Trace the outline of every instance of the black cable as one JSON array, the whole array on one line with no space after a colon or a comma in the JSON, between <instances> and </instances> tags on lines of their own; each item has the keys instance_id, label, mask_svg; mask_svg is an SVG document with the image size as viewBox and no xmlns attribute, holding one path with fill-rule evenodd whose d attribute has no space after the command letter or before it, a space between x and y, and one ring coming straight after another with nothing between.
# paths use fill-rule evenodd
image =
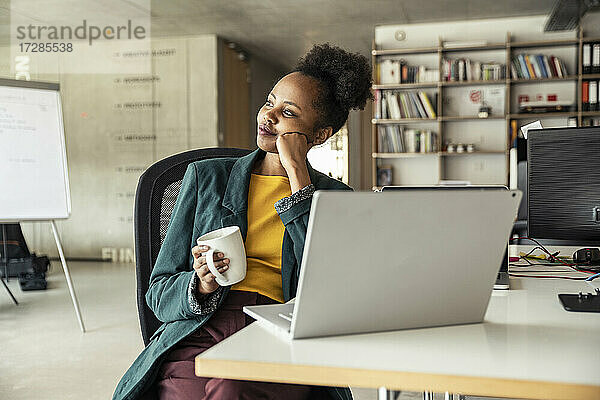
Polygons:
<instances>
[{"instance_id":1,"label":"black cable","mask_svg":"<svg viewBox=\"0 0 600 400\"><path fill-rule=\"evenodd\" d=\"M525 257L521 257L519 258L527 262L529 266L531 266L535 264L533 263L526 258Z\"/></svg>"},{"instance_id":2,"label":"black cable","mask_svg":"<svg viewBox=\"0 0 600 400\"><path fill-rule=\"evenodd\" d=\"M571 266L561 260L557 257L558 253L551 253L539 242L535 239L527 237L519 237L517 238L511 238L510 241L524 239L529 240L533 242L543 251L549 256L551 261L556 261L568 266Z\"/></svg>"},{"instance_id":3,"label":"black cable","mask_svg":"<svg viewBox=\"0 0 600 400\"><path fill-rule=\"evenodd\" d=\"M530 251L523 256L521 256L519 257L524 258L530 256L535 250L539 249L543 251L543 249L539 246L534 247L531 251Z\"/></svg>"},{"instance_id":4,"label":"black cable","mask_svg":"<svg viewBox=\"0 0 600 400\"><path fill-rule=\"evenodd\" d=\"M544 266L554 266L561 265L563 264L553 263L532 263L529 265Z\"/></svg>"}]
</instances>

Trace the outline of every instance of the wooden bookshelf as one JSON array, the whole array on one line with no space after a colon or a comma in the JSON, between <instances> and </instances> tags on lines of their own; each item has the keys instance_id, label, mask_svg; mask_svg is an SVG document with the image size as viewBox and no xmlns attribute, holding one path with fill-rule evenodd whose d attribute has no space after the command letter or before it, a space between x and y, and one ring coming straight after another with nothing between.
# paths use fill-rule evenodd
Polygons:
<instances>
[{"instance_id":1,"label":"wooden bookshelf","mask_svg":"<svg viewBox=\"0 0 600 400\"><path fill-rule=\"evenodd\" d=\"M476 151L472 152L464 152L460 153L456 152L439 152L440 155L445 156L467 156L488 155L506 155L509 153L506 151Z\"/></svg>"},{"instance_id":2,"label":"wooden bookshelf","mask_svg":"<svg viewBox=\"0 0 600 400\"><path fill-rule=\"evenodd\" d=\"M372 153L372 158L382 158L380 159L389 158L411 158L423 156L469 156L497 154L507 154L507 151L487 151L459 152L455 152L439 151L437 152L423 152L411 153L407 152L389 153Z\"/></svg>"},{"instance_id":3,"label":"wooden bookshelf","mask_svg":"<svg viewBox=\"0 0 600 400\"><path fill-rule=\"evenodd\" d=\"M512 84L519 84L523 83L536 84L541 82L564 81L577 80L579 79L578 75L569 75L571 76L563 77L541 78L518 79L508 79L508 82Z\"/></svg>"},{"instance_id":4,"label":"wooden bookshelf","mask_svg":"<svg viewBox=\"0 0 600 400\"><path fill-rule=\"evenodd\" d=\"M438 47L424 47L426 48L406 49L379 50L373 49L371 54L374 56L388 56L408 54L419 54L438 53L441 49Z\"/></svg>"},{"instance_id":5,"label":"wooden bookshelf","mask_svg":"<svg viewBox=\"0 0 600 400\"><path fill-rule=\"evenodd\" d=\"M581 77L582 80L587 80L600 79L600 74L582 74Z\"/></svg>"},{"instance_id":6,"label":"wooden bookshelf","mask_svg":"<svg viewBox=\"0 0 600 400\"><path fill-rule=\"evenodd\" d=\"M423 88L435 88L441 85L439 82L425 82L421 83L416 83L394 84L380 84L371 86L373 89L386 90L400 90L405 89L407 90Z\"/></svg>"},{"instance_id":7,"label":"wooden bookshelf","mask_svg":"<svg viewBox=\"0 0 600 400\"><path fill-rule=\"evenodd\" d=\"M440 80L436 82L401 84L372 85L375 90L408 90L433 89L437 92L436 119L375 119L375 106L373 111L372 130L372 180L374 187L377 187L377 159L407 159L434 156L441 160L448 157L463 156L491 155L505 158L507 175L504 184L508 184L509 139L511 132L510 120L519 120L553 118L577 118L577 126L581 126L584 117L600 117L600 111L583 111L581 99L582 80L600 80L600 73L583 74L582 59L582 44L600 42L600 38L585 38L580 28L576 38L559 40L513 41L509 32L504 43L491 43L483 45L456 47L444 47L441 37L438 46L419 48L377 50L373 42L372 65L377 66L380 59L384 59L389 56L430 55L437 58L437 68L440 72ZM505 136L506 145L504 149L495 151L477 151L470 153L447 153L442 146L450 124L473 121L501 121L505 120L502 132L490 132L490 134ZM458 90L462 87L478 87L488 85L504 86L505 94L504 114L487 117L446 115L444 108L444 95L446 90ZM518 108L510 93L521 85L541 85L558 82L570 82L574 85L575 103L572 111L564 112L524 113L513 112ZM441 79L444 58L456 58L459 53L466 53L464 58L468 58L468 52L484 52L486 51L505 51L504 79L494 80L462 81L446 81ZM569 75L562 77L524 79L514 79L511 74L511 63L514 55L524 53L535 53L535 49L550 48L571 48L575 49L575 59L560 57L564 60L570 60L575 66L574 70L568 69ZM440 145L440 151L425 153L378 153L378 139L377 126L381 124L396 124L422 130L428 123L431 131L436 131ZM444 175L444 164L439 160L439 179L448 179ZM373 73L373 81L376 82L377 75L375 67ZM493 129L498 129L496 124Z\"/></svg>"},{"instance_id":8,"label":"wooden bookshelf","mask_svg":"<svg viewBox=\"0 0 600 400\"><path fill-rule=\"evenodd\" d=\"M506 43L492 43L484 45L464 46L456 46L450 47L440 46L440 51L444 53L461 52L480 51L503 50L506 48Z\"/></svg>"},{"instance_id":9,"label":"wooden bookshelf","mask_svg":"<svg viewBox=\"0 0 600 400\"><path fill-rule=\"evenodd\" d=\"M372 119L372 123L376 125L379 124L400 124L419 123L436 122L440 119L438 118L405 118L401 119Z\"/></svg>"},{"instance_id":10,"label":"wooden bookshelf","mask_svg":"<svg viewBox=\"0 0 600 400\"><path fill-rule=\"evenodd\" d=\"M374 158L383 158L381 159L390 158L410 158L426 156L437 156L441 153L437 152L412 153L408 152L399 152L395 153L373 153L372 156Z\"/></svg>"},{"instance_id":11,"label":"wooden bookshelf","mask_svg":"<svg viewBox=\"0 0 600 400\"><path fill-rule=\"evenodd\" d=\"M459 81L441 81L441 86L470 86L493 85L505 85L507 80L503 79L501 80L481 80Z\"/></svg>"},{"instance_id":12,"label":"wooden bookshelf","mask_svg":"<svg viewBox=\"0 0 600 400\"><path fill-rule=\"evenodd\" d=\"M552 118L562 118L577 117L579 112L546 112L544 113L517 113L509 114L509 119L531 119Z\"/></svg>"},{"instance_id":13,"label":"wooden bookshelf","mask_svg":"<svg viewBox=\"0 0 600 400\"><path fill-rule=\"evenodd\" d=\"M589 37L587 38L581 38L581 42L584 43L591 43L600 42L600 37Z\"/></svg>"},{"instance_id":14,"label":"wooden bookshelf","mask_svg":"<svg viewBox=\"0 0 600 400\"><path fill-rule=\"evenodd\" d=\"M482 121L489 120L502 120L506 118L506 117L505 113L501 115L492 115L485 118L481 118L477 116L444 116L440 117L441 120L446 122L459 121L480 120Z\"/></svg>"},{"instance_id":15,"label":"wooden bookshelf","mask_svg":"<svg viewBox=\"0 0 600 400\"><path fill-rule=\"evenodd\" d=\"M532 41L514 42L510 43L510 47L514 49L539 48L548 47L575 46L580 43L580 39L574 38L575 39L552 40Z\"/></svg>"},{"instance_id":16,"label":"wooden bookshelf","mask_svg":"<svg viewBox=\"0 0 600 400\"><path fill-rule=\"evenodd\" d=\"M582 117L600 117L600 111L584 111L580 112L580 114Z\"/></svg>"}]
</instances>

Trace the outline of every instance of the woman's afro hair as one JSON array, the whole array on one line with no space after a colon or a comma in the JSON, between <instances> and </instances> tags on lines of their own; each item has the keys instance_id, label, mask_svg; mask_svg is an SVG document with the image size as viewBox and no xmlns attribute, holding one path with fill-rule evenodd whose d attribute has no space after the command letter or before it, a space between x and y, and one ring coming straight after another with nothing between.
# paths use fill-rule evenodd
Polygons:
<instances>
[{"instance_id":1,"label":"woman's afro hair","mask_svg":"<svg viewBox=\"0 0 600 400\"><path fill-rule=\"evenodd\" d=\"M319 96L314 105L320 115L318 127L332 126L334 133L338 131L346 121L350 109L364 109L367 99L374 99L371 92L372 78L372 70L367 58L357 53L350 53L338 47L326 44L316 45L301 59L294 70L303 74L314 78L321 83Z\"/></svg>"}]
</instances>

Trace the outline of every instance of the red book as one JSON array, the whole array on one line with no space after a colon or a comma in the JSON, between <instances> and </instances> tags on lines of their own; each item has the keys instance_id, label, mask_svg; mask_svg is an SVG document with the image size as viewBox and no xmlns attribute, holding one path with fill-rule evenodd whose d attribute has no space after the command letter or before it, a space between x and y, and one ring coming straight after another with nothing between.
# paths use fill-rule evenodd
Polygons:
<instances>
[{"instance_id":1,"label":"red book","mask_svg":"<svg viewBox=\"0 0 600 400\"><path fill-rule=\"evenodd\" d=\"M589 82L587 81L583 81L582 84L582 104L584 112L589 110Z\"/></svg>"},{"instance_id":2,"label":"red book","mask_svg":"<svg viewBox=\"0 0 600 400\"><path fill-rule=\"evenodd\" d=\"M404 82L408 82L408 66L403 64L401 74L402 72L401 78L401 82L406 83Z\"/></svg>"}]
</instances>

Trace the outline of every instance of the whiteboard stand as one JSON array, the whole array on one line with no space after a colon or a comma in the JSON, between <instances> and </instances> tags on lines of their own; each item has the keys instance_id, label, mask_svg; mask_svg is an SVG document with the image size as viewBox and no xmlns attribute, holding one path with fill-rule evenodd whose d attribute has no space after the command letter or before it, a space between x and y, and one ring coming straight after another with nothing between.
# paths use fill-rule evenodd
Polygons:
<instances>
[{"instance_id":1,"label":"whiteboard stand","mask_svg":"<svg viewBox=\"0 0 600 400\"><path fill-rule=\"evenodd\" d=\"M8 282L8 253L7 238L6 229L5 225L2 225L3 241L3 250L4 272L4 276L0 277L0 281L1 280L4 287L12 299L16 306L18 302L14 296L10 289L4 281L5 276Z\"/></svg>"},{"instance_id":2,"label":"whiteboard stand","mask_svg":"<svg viewBox=\"0 0 600 400\"><path fill-rule=\"evenodd\" d=\"M16 306L17 305L19 304L18 302L10 290L10 289L7 285L4 280L4 277L0 277L0 281L1 280L4 287L12 299Z\"/></svg>"},{"instance_id":3,"label":"whiteboard stand","mask_svg":"<svg viewBox=\"0 0 600 400\"><path fill-rule=\"evenodd\" d=\"M63 118L60 97L60 86L56 83L27 81L0 78L0 103L3 109L3 118L9 118L20 122L3 127L0 146L0 182L14 183L14 189L8 194L0 192L0 219L10 222L31 221L50 221L66 279L81 331L85 330L78 302L73 286L56 226L55 220L68 218L71 212L71 205ZM45 193L44 203L39 203L39 193ZM23 185L22 182L36 182L36 185Z\"/></svg>"},{"instance_id":4,"label":"whiteboard stand","mask_svg":"<svg viewBox=\"0 0 600 400\"><path fill-rule=\"evenodd\" d=\"M80 310L78 300L75 293L72 282L69 270L65 259L64 254L58 233L54 220L50 220L53 232L63 269L68 286L70 294L75 310L78 320L81 331L85 334L85 329Z\"/></svg>"}]
</instances>

